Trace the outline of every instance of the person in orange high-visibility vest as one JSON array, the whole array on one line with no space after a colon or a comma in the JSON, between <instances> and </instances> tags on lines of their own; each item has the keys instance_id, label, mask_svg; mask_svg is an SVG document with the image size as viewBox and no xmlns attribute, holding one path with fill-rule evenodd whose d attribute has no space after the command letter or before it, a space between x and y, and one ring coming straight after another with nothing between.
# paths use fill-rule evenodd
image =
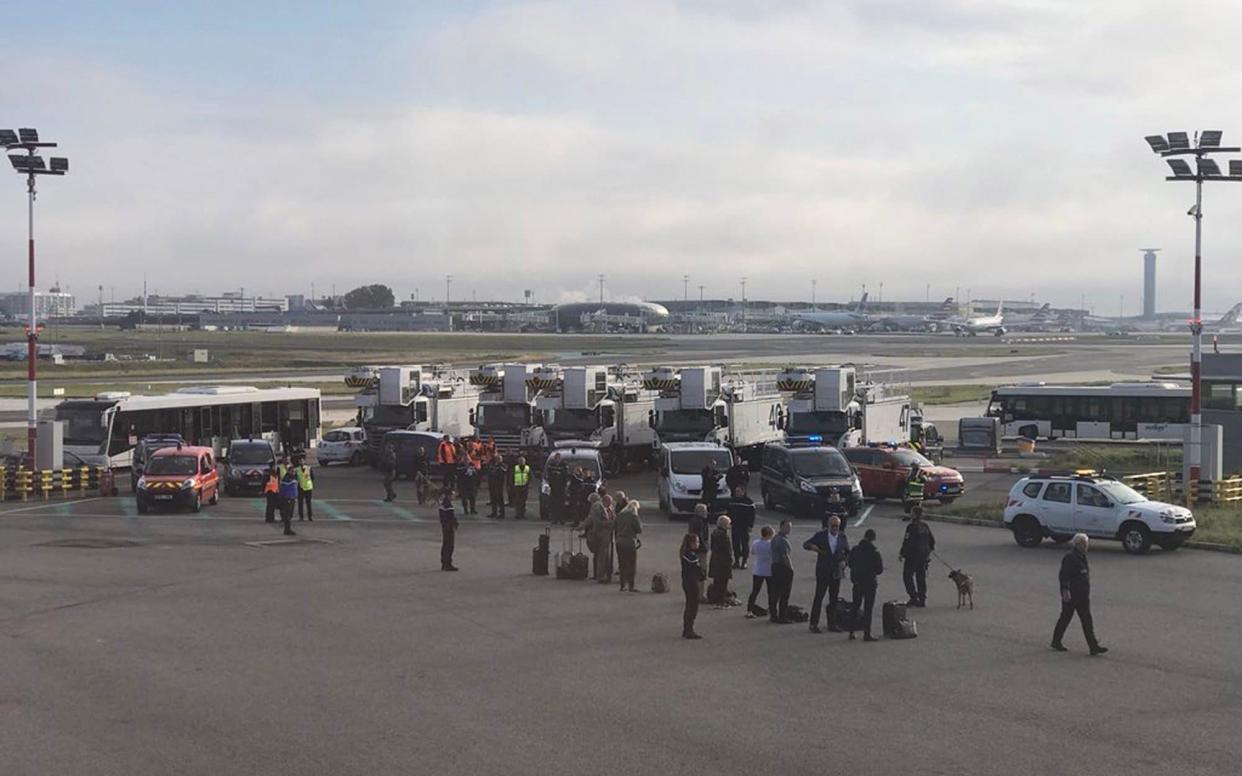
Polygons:
<instances>
[{"instance_id":1,"label":"person in orange high-visibility vest","mask_svg":"<svg viewBox=\"0 0 1242 776\"><path fill-rule=\"evenodd\" d=\"M443 470L443 487L451 491L455 485L457 462L457 449L451 436L446 434L439 443L437 451L437 462Z\"/></svg>"},{"instance_id":2,"label":"person in orange high-visibility vest","mask_svg":"<svg viewBox=\"0 0 1242 776\"><path fill-rule=\"evenodd\" d=\"M279 484L279 479L275 467L269 467L263 489L266 501L265 522L270 523L275 522L275 515L280 507Z\"/></svg>"}]
</instances>

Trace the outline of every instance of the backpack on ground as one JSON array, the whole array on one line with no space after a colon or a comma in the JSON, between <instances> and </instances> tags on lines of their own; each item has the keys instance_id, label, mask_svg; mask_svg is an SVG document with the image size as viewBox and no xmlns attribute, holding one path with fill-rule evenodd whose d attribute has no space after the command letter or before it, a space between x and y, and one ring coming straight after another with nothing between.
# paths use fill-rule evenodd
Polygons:
<instances>
[{"instance_id":1,"label":"backpack on ground","mask_svg":"<svg viewBox=\"0 0 1242 776\"><path fill-rule=\"evenodd\" d=\"M653 575L651 585L651 591L658 594L669 592L669 585L667 576L664 573L658 572Z\"/></svg>"},{"instance_id":2,"label":"backpack on ground","mask_svg":"<svg viewBox=\"0 0 1242 776\"><path fill-rule=\"evenodd\" d=\"M884 604L882 610L882 624L884 636L890 639L905 639L917 637L917 628L914 622L907 617L907 605L897 601L889 601Z\"/></svg>"}]
</instances>

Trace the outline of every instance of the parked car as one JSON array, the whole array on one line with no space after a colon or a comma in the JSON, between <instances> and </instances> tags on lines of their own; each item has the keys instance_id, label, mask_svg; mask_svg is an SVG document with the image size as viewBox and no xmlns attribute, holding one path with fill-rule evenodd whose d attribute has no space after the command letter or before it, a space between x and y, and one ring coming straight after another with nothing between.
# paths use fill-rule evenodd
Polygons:
<instances>
[{"instance_id":1,"label":"parked car","mask_svg":"<svg viewBox=\"0 0 1242 776\"><path fill-rule=\"evenodd\" d=\"M575 468L582 467L592 474L598 483L604 475L605 470L603 458L598 450L590 448L559 447L553 450L553 454L559 453L562 461L566 466L568 472L572 472ZM551 506L548 500L551 492L547 479L548 468L545 464L542 468L539 486L539 514L541 520L548 520L552 519Z\"/></svg>"},{"instance_id":2,"label":"parked car","mask_svg":"<svg viewBox=\"0 0 1242 776\"><path fill-rule=\"evenodd\" d=\"M1036 547L1047 537L1059 543L1069 540L1074 533L1084 533L1091 537L1120 540L1124 549L1130 554L1145 554L1153 543L1167 550L1175 550L1193 535L1196 525L1193 513L1185 507L1151 500L1118 480L1100 475L1023 477L1011 489L1003 518L1020 547Z\"/></svg>"},{"instance_id":3,"label":"parked car","mask_svg":"<svg viewBox=\"0 0 1242 776\"><path fill-rule=\"evenodd\" d=\"M188 507L191 511L198 512L204 502L211 504L218 504L220 480L213 458L213 451L210 447L188 446L177 446L159 450L152 454L145 467L143 475L139 478L135 492L138 512L143 515L155 506L176 507Z\"/></svg>"},{"instance_id":4,"label":"parked car","mask_svg":"<svg viewBox=\"0 0 1242 776\"><path fill-rule=\"evenodd\" d=\"M366 462L366 433L364 429L359 427L343 427L326 432L323 436L316 450L316 460L321 465L326 465L332 463L346 463L356 466Z\"/></svg>"},{"instance_id":5,"label":"parked car","mask_svg":"<svg viewBox=\"0 0 1242 776\"><path fill-rule=\"evenodd\" d=\"M857 475L846 458L837 448L824 446L794 448L778 444L766 444L763 450L760 477L760 487L764 506L771 509L783 506L796 515L808 517L816 517L825 514L827 502L835 493L843 502L850 517L858 514L863 496L863 491Z\"/></svg>"},{"instance_id":6,"label":"parked car","mask_svg":"<svg viewBox=\"0 0 1242 776\"><path fill-rule=\"evenodd\" d=\"M146 462L154 452L161 449L187 444L180 434L147 434L139 439L134 448L131 461L131 490L136 492L138 480L141 476Z\"/></svg>"},{"instance_id":7,"label":"parked car","mask_svg":"<svg viewBox=\"0 0 1242 776\"><path fill-rule=\"evenodd\" d=\"M729 449L717 444L698 442L670 442L662 445L658 454L659 478L657 483L659 507L671 517L675 514L693 512L696 504L700 502L702 490L702 471L709 461L713 461L719 475L718 492L725 497L724 475L733 464L733 455Z\"/></svg>"},{"instance_id":8,"label":"parked car","mask_svg":"<svg viewBox=\"0 0 1242 776\"><path fill-rule=\"evenodd\" d=\"M262 493L269 469L276 465L276 455L269 441L262 439L232 440L224 457L227 466L224 482L224 490L227 495L233 496L247 493L256 494Z\"/></svg>"},{"instance_id":9,"label":"parked car","mask_svg":"<svg viewBox=\"0 0 1242 776\"><path fill-rule=\"evenodd\" d=\"M903 498L911 469L916 463L927 478L924 490L924 500L949 504L965 492L964 479L956 469L936 464L913 449L899 447L862 446L843 448L842 452L858 473L864 495L868 498Z\"/></svg>"}]
</instances>

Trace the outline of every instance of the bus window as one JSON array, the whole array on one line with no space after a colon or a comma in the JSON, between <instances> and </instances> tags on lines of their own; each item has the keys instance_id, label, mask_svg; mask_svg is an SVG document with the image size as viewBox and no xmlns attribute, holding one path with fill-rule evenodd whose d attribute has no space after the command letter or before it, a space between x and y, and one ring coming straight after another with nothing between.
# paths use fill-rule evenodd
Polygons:
<instances>
[{"instance_id":1,"label":"bus window","mask_svg":"<svg viewBox=\"0 0 1242 776\"><path fill-rule=\"evenodd\" d=\"M1209 409L1221 409L1230 410L1235 408L1234 387L1233 383L1206 383L1207 393L1205 403L1205 407Z\"/></svg>"},{"instance_id":2,"label":"bus window","mask_svg":"<svg viewBox=\"0 0 1242 776\"><path fill-rule=\"evenodd\" d=\"M273 402L264 402L261 406L261 433L277 432L279 429L278 404Z\"/></svg>"}]
</instances>

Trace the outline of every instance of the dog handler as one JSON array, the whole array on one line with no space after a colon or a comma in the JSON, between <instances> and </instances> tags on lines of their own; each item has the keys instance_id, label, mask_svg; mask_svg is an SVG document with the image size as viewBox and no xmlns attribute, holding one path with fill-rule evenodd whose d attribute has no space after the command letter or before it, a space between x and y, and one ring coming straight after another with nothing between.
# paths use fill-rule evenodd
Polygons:
<instances>
[{"instance_id":1,"label":"dog handler","mask_svg":"<svg viewBox=\"0 0 1242 776\"><path fill-rule=\"evenodd\" d=\"M1109 649L1099 644L1094 632L1092 615L1090 609L1090 578L1087 558L1088 538L1084 533L1077 533L1071 539L1072 547L1062 560L1059 576L1062 606L1060 616L1055 626L1051 646L1056 651L1067 651L1061 641L1073 615L1077 612L1091 656L1105 654Z\"/></svg>"}]
</instances>

